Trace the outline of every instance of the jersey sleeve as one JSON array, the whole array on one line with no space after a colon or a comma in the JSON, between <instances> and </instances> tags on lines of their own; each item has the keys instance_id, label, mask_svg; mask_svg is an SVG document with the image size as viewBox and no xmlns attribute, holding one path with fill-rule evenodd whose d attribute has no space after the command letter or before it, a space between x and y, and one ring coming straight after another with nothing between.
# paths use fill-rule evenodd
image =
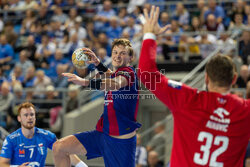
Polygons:
<instances>
[{"instance_id":1,"label":"jersey sleeve","mask_svg":"<svg viewBox=\"0 0 250 167\"><path fill-rule=\"evenodd\" d=\"M126 78L129 86L132 86L135 81L135 72L129 67L125 67L118 69L115 74L115 77L120 76L122 76Z\"/></svg>"},{"instance_id":2,"label":"jersey sleeve","mask_svg":"<svg viewBox=\"0 0 250 167\"><path fill-rule=\"evenodd\" d=\"M52 150L53 146L53 145L56 141L57 139L55 134L49 131L48 130L48 135L46 139L47 143L47 147Z\"/></svg>"},{"instance_id":3,"label":"jersey sleeve","mask_svg":"<svg viewBox=\"0 0 250 167\"><path fill-rule=\"evenodd\" d=\"M142 45L140 56L139 65L138 76L143 84L153 93L166 105L167 105L172 112L178 110L178 108L182 108L186 106L188 103L188 101L192 99L197 92L198 91L194 89L183 84L169 79L158 71L155 60L156 58L156 51L157 45L155 39L151 38L145 39L145 35L144 38ZM155 35L151 34L149 34L153 36Z\"/></svg>"},{"instance_id":4,"label":"jersey sleeve","mask_svg":"<svg viewBox=\"0 0 250 167\"><path fill-rule=\"evenodd\" d=\"M2 149L0 155L0 157L2 157L10 159L12 158L13 150L13 144L9 138L10 137L6 137L3 143Z\"/></svg>"}]
</instances>

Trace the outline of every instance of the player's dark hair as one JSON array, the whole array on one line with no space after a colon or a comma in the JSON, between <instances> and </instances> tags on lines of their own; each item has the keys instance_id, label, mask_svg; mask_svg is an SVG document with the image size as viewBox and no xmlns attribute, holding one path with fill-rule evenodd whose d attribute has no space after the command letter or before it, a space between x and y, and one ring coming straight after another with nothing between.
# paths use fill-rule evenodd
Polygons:
<instances>
[{"instance_id":1,"label":"player's dark hair","mask_svg":"<svg viewBox=\"0 0 250 167\"><path fill-rule=\"evenodd\" d=\"M230 87L232 83L236 69L234 64L231 58L228 56L223 55L219 54L211 58L207 64L206 65L205 69L208 76L213 83L220 87Z\"/></svg>"},{"instance_id":2,"label":"player's dark hair","mask_svg":"<svg viewBox=\"0 0 250 167\"><path fill-rule=\"evenodd\" d=\"M21 109L25 108L29 108L32 107L35 111L35 107L32 103L28 102L23 102L25 103L21 103L18 107L18 115L20 115Z\"/></svg>"},{"instance_id":3,"label":"player's dark hair","mask_svg":"<svg viewBox=\"0 0 250 167\"><path fill-rule=\"evenodd\" d=\"M131 44L129 40L124 38L118 38L120 39L115 39L112 43L112 49L111 49L112 51L114 47L120 45L124 46L124 47L128 48L129 54L129 56L133 56L134 54L134 52Z\"/></svg>"}]
</instances>

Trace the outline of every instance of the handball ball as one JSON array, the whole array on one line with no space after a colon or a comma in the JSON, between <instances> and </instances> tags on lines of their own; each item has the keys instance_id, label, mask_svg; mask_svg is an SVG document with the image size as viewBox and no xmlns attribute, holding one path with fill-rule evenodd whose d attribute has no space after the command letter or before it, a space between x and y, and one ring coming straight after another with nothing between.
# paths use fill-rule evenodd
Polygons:
<instances>
[{"instance_id":1,"label":"handball ball","mask_svg":"<svg viewBox=\"0 0 250 167\"><path fill-rule=\"evenodd\" d=\"M83 52L87 51L83 48L78 48L80 49L77 49L73 52L72 57L72 62L74 66L81 69L86 68L86 66L89 65L85 62L88 61L91 59L91 56Z\"/></svg>"}]
</instances>

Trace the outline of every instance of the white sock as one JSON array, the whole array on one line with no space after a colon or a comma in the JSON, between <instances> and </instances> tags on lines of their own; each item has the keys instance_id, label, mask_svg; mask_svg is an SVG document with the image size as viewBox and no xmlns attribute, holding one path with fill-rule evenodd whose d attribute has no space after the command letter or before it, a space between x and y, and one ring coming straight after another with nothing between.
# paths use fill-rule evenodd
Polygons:
<instances>
[{"instance_id":1,"label":"white sock","mask_svg":"<svg viewBox=\"0 0 250 167\"><path fill-rule=\"evenodd\" d=\"M82 161L81 161L74 166L76 167L89 167Z\"/></svg>"}]
</instances>

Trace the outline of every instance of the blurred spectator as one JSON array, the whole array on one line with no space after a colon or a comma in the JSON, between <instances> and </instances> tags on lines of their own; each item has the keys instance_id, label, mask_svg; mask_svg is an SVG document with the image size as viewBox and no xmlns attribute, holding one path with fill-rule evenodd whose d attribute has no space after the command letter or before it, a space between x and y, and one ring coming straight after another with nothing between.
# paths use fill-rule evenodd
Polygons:
<instances>
[{"instance_id":1,"label":"blurred spectator","mask_svg":"<svg viewBox=\"0 0 250 167\"><path fill-rule=\"evenodd\" d=\"M201 30L201 35L200 35L196 37L195 36L195 40L199 45L200 53L202 56L202 58L206 58L209 54L213 52L215 48L215 47L214 43L215 44L217 40L215 36L203 30L202 32Z\"/></svg>"},{"instance_id":2,"label":"blurred spectator","mask_svg":"<svg viewBox=\"0 0 250 167\"><path fill-rule=\"evenodd\" d=\"M191 13L193 15L192 19L194 16L199 18L200 23L203 24L205 21L204 15L205 13L208 9L208 8L205 3L205 0L198 0L197 3L197 10Z\"/></svg>"},{"instance_id":3,"label":"blurred spectator","mask_svg":"<svg viewBox=\"0 0 250 167\"><path fill-rule=\"evenodd\" d=\"M7 81L6 76L5 78L3 70L4 69L0 68L0 86L1 88L1 84L6 81Z\"/></svg>"},{"instance_id":4,"label":"blurred spectator","mask_svg":"<svg viewBox=\"0 0 250 167\"><path fill-rule=\"evenodd\" d=\"M69 46L70 44L69 54L70 59L71 57L71 56L76 49L81 48L85 46L83 41L78 39L78 34L76 33L72 35L70 39Z\"/></svg>"},{"instance_id":5,"label":"blurred spectator","mask_svg":"<svg viewBox=\"0 0 250 167\"><path fill-rule=\"evenodd\" d=\"M32 0L23 0L25 1L21 1L24 3L20 3L15 9L16 10L23 10L34 9L38 9L39 7L38 3L36 1Z\"/></svg>"},{"instance_id":6,"label":"blurred spectator","mask_svg":"<svg viewBox=\"0 0 250 167\"><path fill-rule=\"evenodd\" d=\"M15 65L14 69L12 70L9 76L8 81L13 83L17 81L19 81L19 82L23 83L24 79L24 75L21 74L23 74L22 67L19 65Z\"/></svg>"},{"instance_id":7,"label":"blurred spectator","mask_svg":"<svg viewBox=\"0 0 250 167\"><path fill-rule=\"evenodd\" d=\"M63 38L57 45L57 49L60 49L65 56L66 58L70 56L69 54L70 52L70 48L71 46L69 38L69 33L66 31L64 34Z\"/></svg>"},{"instance_id":8,"label":"blurred spectator","mask_svg":"<svg viewBox=\"0 0 250 167\"><path fill-rule=\"evenodd\" d=\"M159 161L159 154L155 151L151 150L153 151L149 151L148 156L148 166L146 167L163 167L163 162Z\"/></svg>"},{"instance_id":9,"label":"blurred spectator","mask_svg":"<svg viewBox=\"0 0 250 167\"><path fill-rule=\"evenodd\" d=\"M60 24L64 24L66 21L67 19L68 21L68 17L65 13L64 15L62 8L60 6L56 6L54 10L54 14L51 19L53 20L57 20L58 21L62 23Z\"/></svg>"},{"instance_id":10,"label":"blurred spectator","mask_svg":"<svg viewBox=\"0 0 250 167\"><path fill-rule=\"evenodd\" d=\"M74 35L72 34L77 34L78 38L78 40L82 40L86 39L87 33L86 29L80 25L82 25L82 17L80 16L78 16L75 18L74 27L73 26L70 30L70 36Z\"/></svg>"},{"instance_id":11,"label":"blurred spectator","mask_svg":"<svg viewBox=\"0 0 250 167\"><path fill-rule=\"evenodd\" d=\"M9 43L7 43L6 35L4 34L3 33L0 37L0 66L5 70L6 70L10 69L10 65L12 58L13 60L14 55L14 51L12 47Z\"/></svg>"},{"instance_id":12,"label":"blurred spectator","mask_svg":"<svg viewBox=\"0 0 250 167\"><path fill-rule=\"evenodd\" d=\"M128 32L129 34L129 40L130 40L132 41L134 37L140 36L141 33L140 33L142 29L141 25L137 24L135 24L135 21L133 17L129 17L127 22L127 26L124 28L123 32Z\"/></svg>"},{"instance_id":13,"label":"blurred spectator","mask_svg":"<svg viewBox=\"0 0 250 167\"><path fill-rule=\"evenodd\" d=\"M49 77L44 74L44 71L40 70L39 69L36 73L36 78L34 82L34 86L35 90L34 94L35 98L42 99L46 96L45 95L44 92L47 86L51 84L51 81Z\"/></svg>"},{"instance_id":14,"label":"blurred spectator","mask_svg":"<svg viewBox=\"0 0 250 167\"><path fill-rule=\"evenodd\" d=\"M103 32L103 31L108 25L110 18L116 15L115 11L112 8L112 2L110 0L106 0L103 2L102 9L98 11L96 15L95 15L93 19L95 22L95 30L99 32Z\"/></svg>"},{"instance_id":15,"label":"blurred spectator","mask_svg":"<svg viewBox=\"0 0 250 167\"><path fill-rule=\"evenodd\" d=\"M145 146L144 148L141 144L141 135L139 134L135 135L137 136L136 151L135 159L136 165L136 167L145 167L147 164L147 152L145 148Z\"/></svg>"},{"instance_id":16,"label":"blurred spectator","mask_svg":"<svg viewBox=\"0 0 250 167\"><path fill-rule=\"evenodd\" d=\"M67 71L66 70L66 69L64 64L58 64L56 68L57 77L56 75L55 80L53 80L54 86L57 88L63 88L67 87L68 83L67 78L62 76L61 74Z\"/></svg>"},{"instance_id":17,"label":"blurred spectator","mask_svg":"<svg viewBox=\"0 0 250 167\"><path fill-rule=\"evenodd\" d=\"M216 32L217 39L218 37L219 39L221 32L225 31L224 30L224 27L222 23L220 23L216 22L216 20L215 15L211 14L210 13L207 17L205 25L206 30L209 31Z\"/></svg>"},{"instance_id":18,"label":"blurred spectator","mask_svg":"<svg viewBox=\"0 0 250 167\"><path fill-rule=\"evenodd\" d=\"M10 92L11 86L8 82L3 82L1 86L0 99L0 118L1 116L0 120L2 121L3 120L5 121L5 125L6 127L4 128L8 128L11 124L11 120L12 110L11 106L12 108L12 104L14 97L14 95Z\"/></svg>"},{"instance_id":19,"label":"blurred spectator","mask_svg":"<svg viewBox=\"0 0 250 167\"><path fill-rule=\"evenodd\" d=\"M126 25L126 23L128 19L127 9L124 7L123 7L119 9L118 16L119 25L122 27L125 27Z\"/></svg>"},{"instance_id":20,"label":"blurred spectator","mask_svg":"<svg viewBox=\"0 0 250 167\"><path fill-rule=\"evenodd\" d=\"M51 40L52 41L56 44L60 42L63 39L64 35L64 28L61 22L57 20L52 19L50 23L50 28L47 33L49 37Z\"/></svg>"},{"instance_id":21,"label":"blurred spectator","mask_svg":"<svg viewBox=\"0 0 250 167\"><path fill-rule=\"evenodd\" d=\"M146 147L146 148L148 152L153 150L157 152L159 156L160 156L164 155L165 151L165 142L166 138L165 133L165 125L160 123L161 122L157 122L153 125L155 126L154 132L154 136L153 137L148 143Z\"/></svg>"},{"instance_id":22,"label":"blurred spectator","mask_svg":"<svg viewBox=\"0 0 250 167\"><path fill-rule=\"evenodd\" d=\"M57 71L57 65L59 64L63 64L65 69L68 69L69 67L69 63L70 63L68 59L64 58L62 51L59 49L57 49L54 56L54 59L50 62L48 71L47 75L54 80L57 76L56 69Z\"/></svg>"},{"instance_id":23,"label":"blurred spectator","mask_svg":"<svg viewBox=\"0 0 250 167\"><path fill-rule=\"evenodd\" d=\"M231 22L229 26L229 31L233 31L233 32L241 30L239 31L241 31L245 28L247 27L243 24L243 15L241 14L235 14L234 17L234 22Z\"/></svg>"},{"instance_id":24,"label":"blurred spectator","mask_svg":"<svg viewBox=\"0 0 250 167\"><path fill-rule=\"evenodd\" d=\"M50 17L48 12L48 8L45 6L40 6L38 10L38 14L36 20L36 22L42 24L42 25L46 25L49 24L50 20Z\"/></svg>"},{"instance_id":25,"label":"blurred spectator","mask_svg":"<svg viewBox=\"0 0 250 167\"><path fill-rule=\"evenodd\" d=\"M19 60L16 64L16 66L20 66L22 69L22 76L25 76L27 71L29 67L33 66L33 63L29 60L28 59L28 52L26 50L22 50L19 55Z\"/></svg>"},{"instance_id":26,"label":"blurred spectator","mask_svg":"<svg viewBox=\"0 0 250 167\"><path fill-rule=\"evenodd\" d=\"M46 102L42 104L41 108L46 109L50 109L54 107L61 106L61 103L57 101L57 102L54 100L58 99L58 92L56 92L55 87L52 85L48 85L47 87L46 85L45 94L45 100Z\"/></svg>"},{"instance_id":27,"label":"blurred spectator","mask_svg":"<svg viewBox=\"0 0 250 167\"><path fill-rule=\"evenodd\" d=\"M97 38L99 45L100 43L100 47L105 48L107 52L107 55L110 56L111 56L111 47L108 42L108 39L105 33L100 33L98 36L98 40Z\"/></svg>"},{"instance_id":28,"label":"blurred spectator","mask_svg":"<svg viewBox=\"0 0 250 167\"><path fill-rule=\"evenodd\" d=\"M65 27L66 28L71 29L69 28L73 28L76 20L77 14L78 16L77 8L73 7L74 8L70 8L69 15L69 16L64 25Z\"/></svg>"},{"instance_id":29,"label":"blurred spectator","mask_svg":"<svg viewBox=\"0 0 250 167\"><path fill-rule=\"evenodd\" d=\"M238 46L239 55L242 59L244 64L248 64L248 58L250 55L250 32L248 31L243 31L242 36L241 38L243 38L239 41Z\"/></svg>"},{"instance_id":30,"label":"blurred spectator","mask_svg":"<svg viewBox=\"0 0 250 167\"><path fill-rule=\"evenodd\" d=\"M66 113L68 113L78 108L78 103L79 103L78 99L78 95L79 89L78 85L70 84L68 88L68 95L66 101Z\"/></svg>"},{"instance_id":31,"label":"blurred spectator","mask_svg":"<svg viewBox=\"0 0 250 167\"><path fill-rule=\"evenodd\" d=\"M224 10L221 6L217 5L216 4L216 0L209 0L208 3L208 7L209 7L207 11L205 11L204 15L204 19L207 20L207 17L211 14L213 14L216 19L216 21L218 24L222 23L223 20L225 16Z\"/></svg>"},{"instance_id":32,"label":"blurred spectator","mask_svg":"<svg viewBox=\"0 0 250 167\"><path fill-rule=\"evenodd\" d=\"M249 70L247 65L242 65L240 70L240 74L239 75L236 83L236 87L241 88L246 88L247 82L250 81L250 75Z\"/></svg>"},{"instance_id":33,"label":"blurred spectator","mask_svg":"<svg viewBox=\"0 0 250 167\"><path fill-rule=\"evenodd\" d=\"M177 5L176 10L173 15L173 19L177 20L180 26L185 30L187 30L189 22L189 13L185 8L181 2L177 3Z\"/></svg>"},{"instance_id":34,"label":"blurred spectator","mask_svg":"<svg viewBox=\"0 0 250 167\"><path fill-rule=\"evenodd\" d=\"M35 43L35 39L33 35L29 35L27 38L26 42L23 42L21 46L18 48L17 47L17 51L20 51L25 50L27 54L29 60L33 61L35 60L35 56L36 48L37 48Z\"/></svg>"},{"instance_id":35,"label":"blurred spectator","mask_svg":"<svg viewBox=\"0 0 250 167\"><path fill-rule=\"evenodd\" d=\"M170 24L170 20L169 16L167 12L162 12L160 15L159 25L162 27L168 24Z\"/></svg>"},{"instance_id":36,"label":"blurred spectator","mask_svg":"<svg viewBox=\"0 0 250 167\"><path fill-rule=\"evenodd\" d=\"M197 32L197 33L201 31L202 27L202 25L198 17L193 17L191 21L191 26L189 27L189 31L193 32Z\"/></svg>"},{"instance_id":37,"label":"blurred spectator","mask_svg":"<svg viewBox=\"0 0 250 167\"><path fill-rule=\"evenodd\" d=\"M18 38L18 36L14 30L14 24L10 22L6 22L4 28L4 32L2 32L6 35L7 43L8 43L14 48L16 44L16 42Z\"/></svg>"},{"instance_id":38,"label":"blurred spectator","mask_svg":"<svg viewBox=\"0 0 250 167\"><path fill-rule=\"evenodd\" d=\"M236 46L236 42L231 38L230 37L228 32L222 32L220 36L220 39L218 40L217 41L218 46L222 46L221 53L229 55L227 54L231 54L235 48Z\"/></svg>"},{"instance_id":39,"label":"blurred spectator","mask_svg":"<svg viewBox=\"0 0 250 167\"><path fill-rule=\"evenodd\" d=\"M20 101L25 99L25 92L23 90L22 84L20 82L16 82L13 86L14 100L15 104L14 105L16 106L22 102ZM14 112L15 116L17 116L17 112Z\"/></svg>"},{"instance_id":40,"label":"blurred spectator","mask_svg":"<svg viewBox=\"0 0 250 167\"><path fill-rule=\"evenodd\" d=\"M135 11L138 6L142 6L146 1L147 0L130 0L127 8L127 12L130 14L134 11Z\"/></svg>"},{"instance_id":41,"label":"blurred spectator","mask_svg":"<svg viewBox=\"0 0 250 167\"><path fill-rule=\"evenodd\" d=\"M234 2L232 9L228 11L231 13L230 16L231 20L235 20L235 15L239 14L242 15L244 21L247 20L247 17L244 6L247 5L245 4L247 3L242 0L237 0L235 4Z\"/></svg>"},{"instance_id":42,"label":"blurred spectator","mask_svg":"<svg viewBox=\"0 0 250 167\"><path fill-rule=\"evenodd\" d=\"M34 66L29 66L31 67L27 68L26 74L24 78L23 85L25 88L29 87L33 87L34 85L35 80L36 76L36 71Z\"/></svg>"},{"instance_id":43,"label":"blurred spectator","mask_svg":"<svg viewBox=\"0 0 250 167\"><path fill-rule=\"evenodd\" d=\"M107 27L106 34L108 38L109 44L111 45L113 40L116 38L119 38L121 36L122 32L122 28L120 27L118 17L114 16L110 18L110 25Z\"/></svg>"},{"instance_id":44,"label":"blurred spectator","mask_svg":"<svg viewBox=\"0 0 250 167\"><path fill-rule=\"evenodd\" d=\"M36 19L34 11L30 10L27 10L25 16L25 17L22 21L22 26L21 30L20 30L22 34L30 29L31 25L36 21Z\"/></svg>"},{"instance_id":45,"label":"blurred spectator","mask_svg":"<svg viewBox=\"0 0 250 167\"><path fill-rule=\"evenodd\" d=\"M42 43L39 45L38 45L35 55L35 67L38 68L48 68L48 61L50 60L48 60L51 56L51 55L55 53L56 47L55 43L49 41L49 37L47 35L43 35L42 38Z\"/></svg>"}]
</instances>

